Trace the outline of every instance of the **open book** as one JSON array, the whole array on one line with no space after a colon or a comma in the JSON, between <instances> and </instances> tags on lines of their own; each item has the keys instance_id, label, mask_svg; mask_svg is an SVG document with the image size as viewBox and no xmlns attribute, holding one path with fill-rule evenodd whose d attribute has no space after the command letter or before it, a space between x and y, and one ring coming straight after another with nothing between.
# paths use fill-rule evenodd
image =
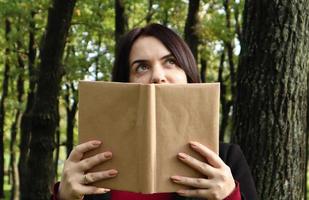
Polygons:
<instances>
[{"instance_id":1,"label":"open book","mask_svg":"<svg viewBox=\"0 0 309 200\"><path fill-rule=\"evenodd\" d=\"M115 178L94 183L97 186L125 191L148 193L173 192L186 187L173 183L169 178L174 175L179 175L191 177L204 177L180 161L177 157L178 152L185 152L201 160L206 160L189 148L188 141L198 141L218 153L219 115L219 83L201 84L145 84L102 82L94 82L80 81L79 86L79 144L94 139L101 140L103 143L99 149L88 153L86 157L108 150L113 153L113 158L101 165L95 167L92 171L112 169L117 169L119 173Z\"/></svg>"}]
</instances>

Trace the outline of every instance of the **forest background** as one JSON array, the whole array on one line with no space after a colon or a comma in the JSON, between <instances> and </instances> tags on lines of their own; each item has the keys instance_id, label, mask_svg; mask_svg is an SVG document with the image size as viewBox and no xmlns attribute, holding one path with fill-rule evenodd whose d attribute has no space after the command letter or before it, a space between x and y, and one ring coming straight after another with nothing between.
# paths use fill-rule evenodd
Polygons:
<instances>
[{"instance_id":1,"label":"forest background","mask_svg":"<svg viewBox=\"0 0 309 200\"><path fill-rule=\"evenodd\" d=\"M51 186L60 178L64 161L77 142L78 80L111 80L111 69L114 61L115 47L124 33L133 28L155 22L170 27L185 39L196 58L199 68L202 82L221 82L220 141L238 143L244 152L252 171L260 199L306 199L309 184L306 174L308 167L308 103L309 35L309 0L271 0L267 1L239 0L172 0L168 1L156 0L85 0L81 1L41 0L0 0L0 74L1 87L0 102L0 199L49 199Z\"/></svg>"}]
</instances>

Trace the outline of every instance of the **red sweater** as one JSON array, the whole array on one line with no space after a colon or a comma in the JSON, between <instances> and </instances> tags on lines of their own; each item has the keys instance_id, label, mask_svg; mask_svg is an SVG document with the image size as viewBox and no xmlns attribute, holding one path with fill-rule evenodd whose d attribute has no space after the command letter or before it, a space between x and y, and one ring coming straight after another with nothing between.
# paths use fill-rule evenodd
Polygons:
<instances>
[{"instance_id":1,"label":"red sweater","mask_svg":"<svg viewBox=\"0 0 309 200\"><path fill-rule=\"evenodd\" d=\"M170 193L162 193L148 194L144 194L129 192L120 191L116 190L112 190L111 193L111 200L173 200L173 195ZM240 183L236 182L236 187L232 193L227 197L223 200L241 200L241 198L239 184ZM56 185L55 183L53 194L51 200L59 200L57 197L59 185L59 181Z\"/></svg>"}]
</instances>

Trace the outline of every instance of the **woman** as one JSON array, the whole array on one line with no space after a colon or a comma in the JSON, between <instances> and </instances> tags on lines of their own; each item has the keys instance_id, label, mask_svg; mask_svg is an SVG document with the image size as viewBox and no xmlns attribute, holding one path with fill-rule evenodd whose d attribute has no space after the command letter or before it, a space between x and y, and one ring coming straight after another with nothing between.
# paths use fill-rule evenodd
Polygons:
<instances>
[{"instance_id":1,"label":"woman","mask_svg":"<svg viewBox=\"0 0 309 200\"><path fill-rule=\"evenodd\" d=\"M107 161L112 158L112 152L105 152L86 159L82 160L83 154L100 146L101 141L90 141L79 145L72 151L64 166L63 175L60 184L55 186L55 194L53 198L61 200L72 199L93 199L97 200L106 199L118 200L119 199L151 199L155 200L180 199L227 199L231 200L246 199L252 200L257 199L256 193L248 165L239 147L235 145L220 144L220 156L217 155L205 146L197 142L193 141L189 142L191 148L201 154L208 162L206 163L199 161L188 155L181 152L176 156L185 164L200 172L205 176L199 178L183 177L177 174L171 177L171 181L187 186L191 189L177 191L177 193L169 194L163 194L145 195L133 193L117 191L111 191L106 188L98 188L88 185L96 181L116 177L118 172L116 168L105 171L93 173L84 173L96 165ZM113 81L122 82L145 83L165 84L170 83L199 83L200 81L196 64L193 55L183 40L175 33L171 30L159 24L151 24L143 28L137 28L129 32L123 39L118 49L113 72Z\"/></svg>"}]
</instances>

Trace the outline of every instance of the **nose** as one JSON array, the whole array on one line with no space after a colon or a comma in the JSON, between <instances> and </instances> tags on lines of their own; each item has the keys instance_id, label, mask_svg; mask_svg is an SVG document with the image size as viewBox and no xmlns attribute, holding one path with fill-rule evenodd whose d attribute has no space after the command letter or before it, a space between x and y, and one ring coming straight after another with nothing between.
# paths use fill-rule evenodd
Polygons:
<instances>
[{"instance_id":1,"label":"nose","mask_svg":"<svg viewBox=\"0 0 309 200\"><path fill-rule=\"evenodd\" d=\"M165 71L162 65L161 64L157 64L153 66L151 81L151 83L160 84L167 83L167 80Z\"/></svg>"}]
</instances>

